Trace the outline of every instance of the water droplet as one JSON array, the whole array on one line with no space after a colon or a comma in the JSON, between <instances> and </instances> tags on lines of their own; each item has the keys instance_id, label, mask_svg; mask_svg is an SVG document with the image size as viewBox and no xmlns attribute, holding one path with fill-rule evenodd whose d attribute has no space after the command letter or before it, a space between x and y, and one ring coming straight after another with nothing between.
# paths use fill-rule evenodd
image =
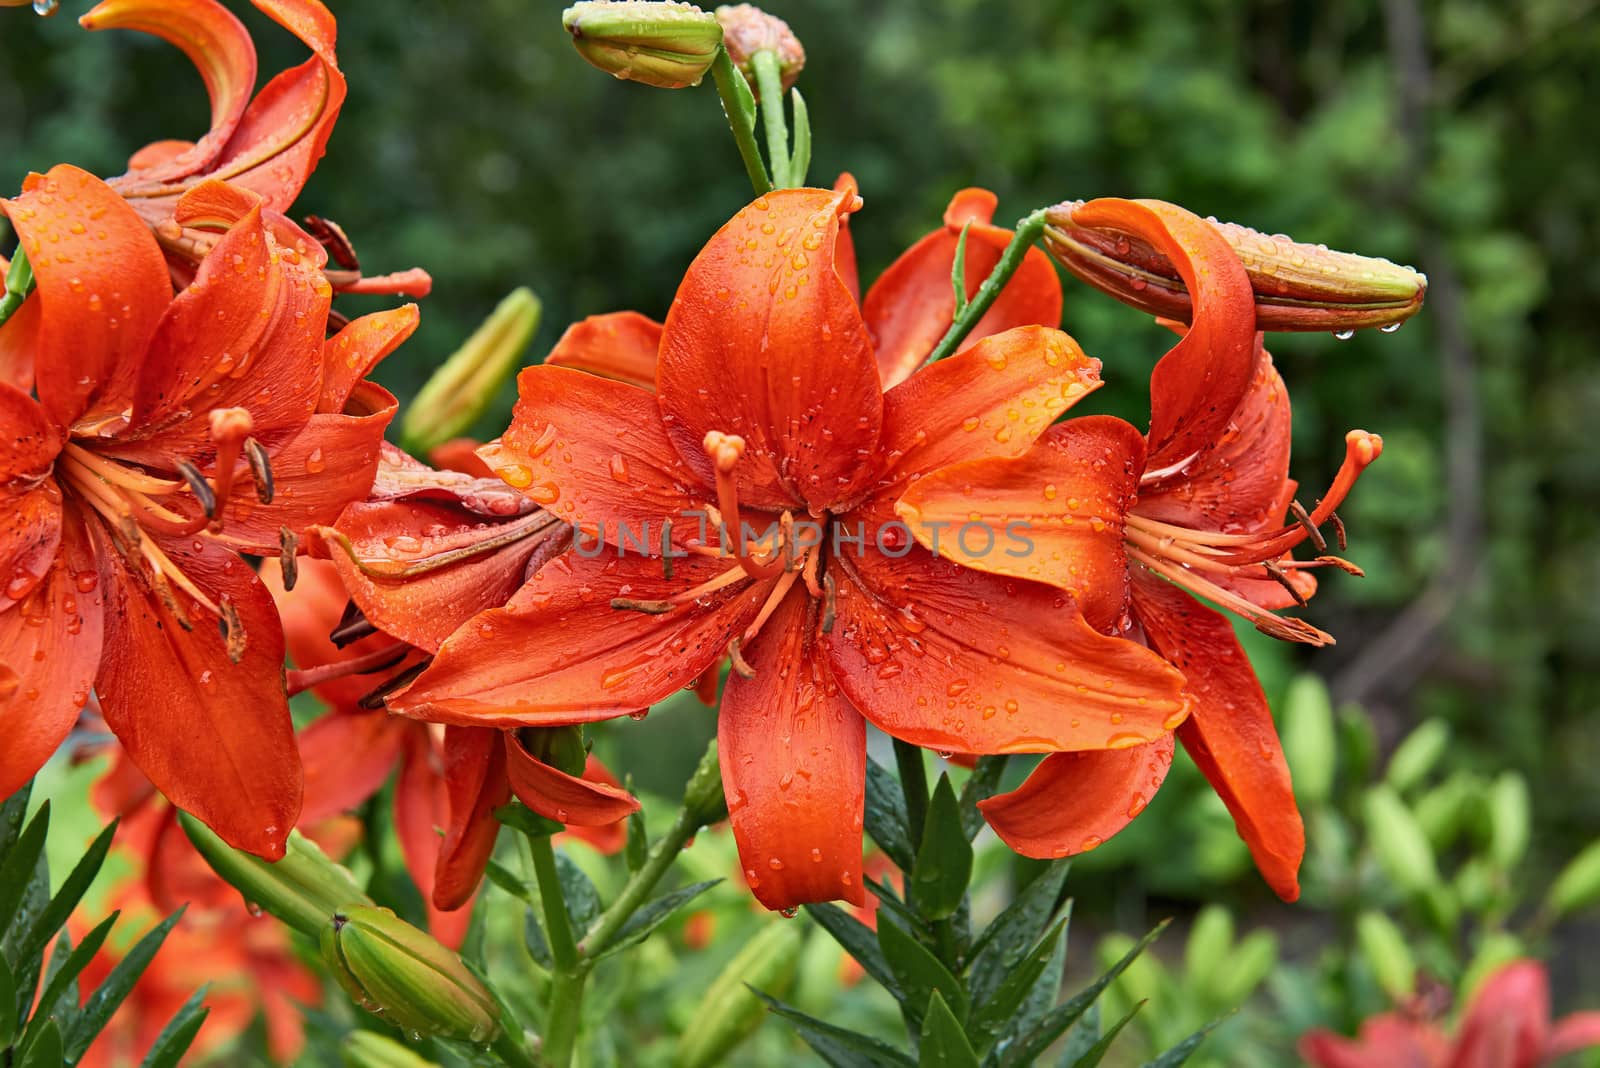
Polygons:
<instances>
[{"instance_id":1,"label":"water droplet","mask_svg":"<svg viewBox=\"0 0 1600 1068\"><path fill-rule=\"evenodd\" d=\"M316 447L308 455L305 461L305 469L308 474L318 474L325 470L326 464L321 447Z\"/></svg>"},{"instance_id":2,"label":"water droplet","mask_svg":"<svg viewBox=\"0 0 1600 1068\"><path fill-rule=\"evenodd\" d=\"M1090 835L1085 838L1080 846L1080 852L1089 852L1099 847L1105 841L1102 837L1095 835Z\"/></svg>"},{"instance_id":3,"label":"water droplet","mask_svg":"<svg viewBox=\"0 0 1600 1068\"><path fill-rule=\"evenodd\" d=\"M35 13L41 17L49 17L55 15L59 7L59 0L33 0L32 7Z\"/></svg>"},{"instance_id":4,"label":"water droplet","mask_svg":"<svg viewBox=\"0 0 1600 1068\"><path fill-rule=\"evenodd\" d=\"M1380 327L1380 332L1386 334L1391 334L1397 332L1402 326L1402 322L1392 322L1384 325Z\"/></svg>"},{"instance_id":5,"label":"water droplet","mask_svg":"<svg viewBox=\"0 0 1600 1068\"><path fill-rule=\"evenodd\" d=\"M1335 339L1342 341L1351 339L1356 332L1352 329L1341 329L1343 330L1334 331L1332 335Z\"/></svg>"}]
</instances>

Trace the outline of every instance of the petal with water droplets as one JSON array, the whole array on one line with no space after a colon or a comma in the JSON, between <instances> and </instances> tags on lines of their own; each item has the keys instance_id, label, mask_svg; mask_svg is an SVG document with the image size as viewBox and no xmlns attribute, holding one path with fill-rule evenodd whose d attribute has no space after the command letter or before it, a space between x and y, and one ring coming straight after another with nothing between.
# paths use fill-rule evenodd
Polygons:
<instances>
[{"instance_id":1,"label":"petal with water droplets","mask_svg":"<svg viewBox=\"0 0 1600 1068\"><path fill-rule=\"evenodd\" d=\"M569 326L545 360L543 365L570 368L639 387L654 392L656 385L656 367L663 326L638 312L625 311L587 317Z\"/></svg>"},{"instance_id":2,"label":"petal with water droplets","mask_svg":"<svg viewBox=\"0 0 1600 1068\"><path fill-rule=\"evenodd\" d=\"M639 809L639 802L625 790L591 777L587 768L582 776L570 775L538 759L526 750L515 731L505 731L504 735L507 770L513 794L539 815L568 825L602 827L617 823Z\"/></svg>"}]
</instances>

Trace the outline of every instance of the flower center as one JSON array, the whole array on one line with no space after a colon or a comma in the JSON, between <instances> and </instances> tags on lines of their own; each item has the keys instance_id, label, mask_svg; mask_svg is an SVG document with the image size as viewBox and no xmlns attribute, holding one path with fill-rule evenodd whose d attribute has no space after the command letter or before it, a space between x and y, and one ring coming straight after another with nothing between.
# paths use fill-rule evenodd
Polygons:
<instances>
[{"instance_id":1,"label":"flower center","mask_svg":"<svg viewBox=\"0 0 1600 1068\"><path fill-rule=\"evenodd\" d=\"M1310 513L1296 501L1289 506L1297 522L1280 528L1247 534L1233 534L1189 528L1140 515L1136 504L1127 519L1125 538L1130 557L1183 588L1240 614L1265 633L1282 639L1321 646L1334 643L1332 636L1302 620L1279 616L1226 584L1231 580L1270 580L1282 585L1299 604L1306 604L1306 593L1295 581L1297 572L1331 566L1359 576L1363 572L1351 562L1330 553L1320 527L1332 523L1339 549L1345 549L1345 528L1335 512L1366 467L1382 453L1382 438L1356 429L1346 436L1346 456L1329 490ZM1301 561L1288 554L1309 539L1318 555Z\"/></svg>"}]
</instances>

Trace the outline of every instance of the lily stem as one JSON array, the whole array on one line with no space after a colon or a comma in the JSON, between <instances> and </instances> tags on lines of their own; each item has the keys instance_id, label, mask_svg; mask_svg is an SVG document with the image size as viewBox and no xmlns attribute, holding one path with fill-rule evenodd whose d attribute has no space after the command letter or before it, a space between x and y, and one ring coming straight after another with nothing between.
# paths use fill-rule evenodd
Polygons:
<instances>
[{"instance_id":1,"label":"lily stem","mask_svg":"<svg viewBox=\"0 0 1600 1068\"><path fill-rule=\"evenodd\" d=\"M33 287L34 277L30 262L23 247L19 244L11 261L4 280L4 291L0 298L0 324L4 323L20 306Z\"/></svg>"},{"instance_id":2,"label":"lily stem","mask_svg":"<svg viewBox=\"0 0 1600 1068\"><path fill-rule=\"evenodd\" d=\"M538 1068L537 1064L516 1036L509 1030L504 1030L490 1043L493 1050L509 1068Z\"/></svg>"},{"instance_id":3,"label":"lily stem","mask_svg":"<svg viewBox=\"0 0 1600 1068\"><path fill-rule=\"evenodd\" d=\"M919 848L923 838L928 804L929 792L922 750L914 745L895 738L893 746L905 801L909 834L914 855Z\"/></svg>"},{"instance_id":4,"label":"lily stem","mask_svg":"<svg viewBox=\"0 0 1600 1068\"><path fill-rule=\"evenodd\" d=\"M566 1068L572 1061L578 1035L584 986L587 969L580 960L569 918L550 836L528 837L535 876L539 887L545 930L554 966L552 976L541 1059L550 1068Z\"/></svg>"},{"instance_id":5,"label":"lily stem","mask_svg":"<svg viewBox=\"0 0 1600 1068\"><path fill-rule=\"evenodd\" d=\"M1045 209L1038 209L1020 221L1013 236L996 265L977 292L955 317L949 329L933 350L926 362L930 364L954 353L960 344L987 312L1023 261L1028 250L1041 236L1045 227Z\"/></svg>"},{"instance_id":6,"label":"lily stem","mask_svg":"<svg viewBox=\"0 0 1600 1068\"><path fill-rule=\"evenodd\" d=\"M712 72L726 118L732 131L749 179L757 196L771 191L772 183L767 174L754 133L754 105L749 86L733 64L725 49L720 49L712 66Z\"/></svg>"},{"instance_id":7,"label":"lily stem","mask_svg":"<svg viewBox=\"0 0 1600 1068\"><path fill-rule=\"evenodd\" d=\"M605 950L621 928L646 899L670 867L689 840L693 838L703 824L701 818L686 806L680 809L671 828L651 849L643 865L629 879L615 900L601 915L583 940L582 952L586 959L591 959Z\"/></svg>"},{"instance_id":8,"label":"lily stem","mask_svg":"<svg viewBox=\"0 0 1600 1068\"><path fill-rule=\"evenodd\" d=\"M754 53L749 59L759 92L761 115L765 126L768 160L774 188L791 188L789 135L784 110L784 92L778 58L775 52L764 49Z\"/></svg>"}]
</instances>

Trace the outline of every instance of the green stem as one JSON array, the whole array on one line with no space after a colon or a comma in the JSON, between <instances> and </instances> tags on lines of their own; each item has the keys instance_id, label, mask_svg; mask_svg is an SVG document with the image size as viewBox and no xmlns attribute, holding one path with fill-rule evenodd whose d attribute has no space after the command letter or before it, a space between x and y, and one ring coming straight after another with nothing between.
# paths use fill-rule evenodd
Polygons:
<instances>
[{"instance_id":1,"label":"green stem","mask_svg":"<svg viewBox=\"0 0 1600 1068\"><path fill-rule=\"evenodd\" d=\"M949 329L927 359L926 363L931 363L951 355L994 303L1004 287L1021 264L1028 250L1039 238L1045 227L1045 209L1038 209L1019 222L1014 235L995 267L972 298L955 318Z\"/></svg>"},{"instance_id":2,"label":"green stem","mask_svg":"<svg viewBox=\"0 0 1600 1068\"><path fill-rule=\"evenodd\" d=\"M573 973L558 971L553 974L541 1054L541 1061L545 1068L568 1068L574 1058L580 1026L585 985L589 969L585 966Z\"/></svg>"},{"instance_id":3,"label":"green stem","mask_svg":"<svg viewBox=\"0 0 1600 1068\"><path fill-rule=\"evenodd\" d=\"M759 94L761 115L765 126L768 159L774 188L791 188L789 139L784 107L784 92L778 56L770 50L761 50L751 55L750 62Z\"/></svg>"},{"instance_id":4,"label":"green stem","mask_svg":"<svg viewBox=\"0 0 1600 1068\"><path fill-rule=\"evenodd\" d=\"M636 910L643 905L653 889L671 866L688 841L697 833L701 826L701 819L686 808L680 810L672 827L652 848L640 869L631 876L617 897L597 920L583 940L580 951L588 960L602 952Z\"/></svg>"},{"instance_id":5,"label":"green stem","mask_svg":"<svg viewBox=\"0 0 1600 1068\"><path fill-rule=\"evenodd\" d=\"M712 67L712 73L722 104L725 116L732 131L748 176L757 195L771 191L772 185L761 159L759 147L754 135L754 108L749 87L733 64L725 49L719 51Z\"/></svg>"},{"instance_id":6,"label":"green stem","mask_svg":"<svg viewBox=\"0 0 1600 1068\"><path fill-rule=\"evenodd\" d=\"M551 955L557 974L575 972L579 963L574 934L571 928L550 836L528 837L535 876L538 884Z\"/></svg>"},{"instance_id":7,"label":"green stem","mask_svg":"<svg viewBox=\"0 0 1600 1068\"><path fill-rule=\"evenodd\" d=\"M4 323L21 305L28 294L33 289L34 278L30 263L22 246L19 244L9 266L4 283L4 293L0 297L0 324Z\"/></svg>"},{"instance_id":8,"label":"green stem","mask_svg":"<svg viewBox=\"0 0 1600 1068\"><path fill-rule=\"evenodd\" d=\"M513 1068L538 1068L536 1061L530 1056L517 1037L510 1030L503 1030L492 1042L492 1048L505 1064Z\"/></svg>"},{"instance_id":9,"label":"green stem","mask_svg":"<svg viewBox=\"0 0 1600 1068\"><path fill-rule=\"evenodd\" d=\"M905 801L909 833L914 852L920 848L925 827L929 793L923 756L921 748L894 738L893 746Z\"/></svg>"}]
</instances>

